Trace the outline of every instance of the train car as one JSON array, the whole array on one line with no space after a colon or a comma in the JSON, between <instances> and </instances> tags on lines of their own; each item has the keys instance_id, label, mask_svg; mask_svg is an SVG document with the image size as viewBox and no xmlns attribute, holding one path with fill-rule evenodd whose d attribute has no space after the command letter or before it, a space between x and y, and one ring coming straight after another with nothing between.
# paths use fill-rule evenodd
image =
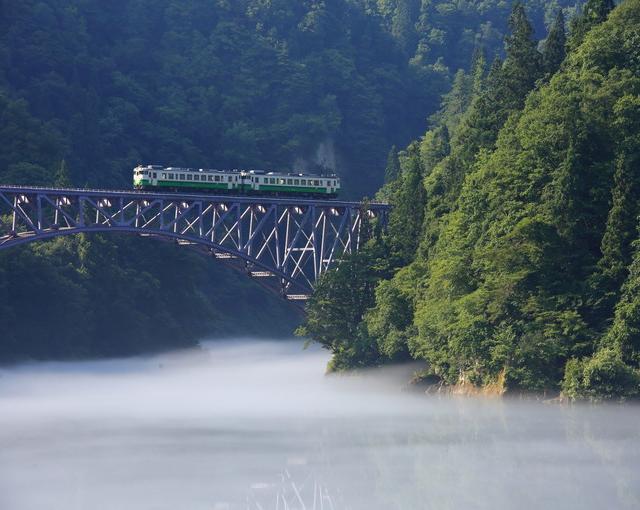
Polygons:
<instances>
[{"instance_id":1,"label":"train car","mask_svg":"<svg viewBox=\"0 0 640 510\"><path fill-rule=\"evenodd\" d=\"M278 196L291 196L336 198L340 190L340 178L335 175L324 176L296 173L267 172L260 170L232 170L198 169L174 167L166 167L159 165L148 165L134 167L133 174L133 185L135 189L178 192L178 191L249 195Z\"/></svg>"}]
</instances>

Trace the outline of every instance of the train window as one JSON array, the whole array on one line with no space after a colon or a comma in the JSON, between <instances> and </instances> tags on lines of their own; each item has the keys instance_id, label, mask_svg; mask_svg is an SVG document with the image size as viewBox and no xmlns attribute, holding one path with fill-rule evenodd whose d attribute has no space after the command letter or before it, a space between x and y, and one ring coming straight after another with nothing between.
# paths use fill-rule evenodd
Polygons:
<instances>
[{"instance_id":1,"label":"train window","mask_svg":"<svg viewBox=\"0 0 640 510\"><path fill-rule=\"evenodd\" d=\"M208 176L208 181L211 182L213 182L213 176L211 175Z\"/></svg>"},{"instance_id":2,"label":"train window","mask_svg":"<svg viewBox=\"0 0 640 510\"><path fill-rule=\"evenodd\" d=\"M213 177L215 178L215 182L219 182L220 180L220 176L215 175L217 176Z\"/></svg>"},{"instance_id":3,"label":"train window","mask_svg":"<svg viewBox=\"0 0 640 510\"><path fill-rule=\"evenodd\" d=\"M184 174L180 174L180 180L184 180L183 181L185 180L185 176Z\"/></svg>"},{"instance_id":4,"label":"train window","mask_svg":"<svg viewBox=\"0 0 640 510\"><path fill-rule=\"evenodd\" d=\"M156 179L157 178L157 174L155 171L153 174L153 178Z\"/></svg>"},{"instance_id":5,"label":"train window","mask_svg":"<svg viewBox=\"0 0 640 510\"><path fill-rule=\"evenodd\" d=\"M294 179L294 185L299 185L299 179Z\"/></svg>"},{"instance_id":6,"label":"train window","mask_svg":"<svg viewBox=\"0 0 640 510\"><path fill-rule=\"evenodd\" d=\"M168 175L169 180L170 179L174 179L174 174L170 173Z\"/></svg>"},{"instance_id":7,"label":"train window","mask_svg":"<svg viewBox=\"0 0 640 510\"><path fill-rule=\"evenodd\" d=\"M166 173L162 173L161 176L162 179L166 179L167 178L167 174Z\"/></svg>"},{"instance_id":8,"label":"train window","mask_svg":"<svg viewBox=\"0 0 640 510\"><path fill-rule=\"evenodd\" d=\"M320 185L320 181L318 180L314 180L314 184L315 186L319 186Z\"/></svg>"},{"instance_id":9,"label":"train window","mask_svg":"<svg viewBox=\"0 0 640 510\"><path fill-rule=\"evenodd\" d=\"M187 174L187 177L186 177L188 181L189 181L193 180L193 176L191 174Z\"/></svg>"},{"instance_id":10,"label":"train window","mask_svg":"<svg viewBox=\"0 0 640 510\"><path fill-rule=\"evenodd\" d=\"M302 179L301 182L302 185L306 186L307 182L306 184L306 179Z\"/></svg>"},{"instance_id":11,"label":"train window","mask_svg":"<svg viewBox=\"0 0 640 510\"><path fill-rule=\"evenodd\" d=\"M198 175L194 175L193 178L194 181L198 181L200 180L200 176Z\"/></svg>"},{"instance_id":12,"label":"train window","mask_svg":"<svg viewBox=\"0 0 640 510\"><path fill-rule=\"evenodd\" d=\"M287 179L287 184L291 185L292 183L292 179Z\"/></svg>"}]
</instances>

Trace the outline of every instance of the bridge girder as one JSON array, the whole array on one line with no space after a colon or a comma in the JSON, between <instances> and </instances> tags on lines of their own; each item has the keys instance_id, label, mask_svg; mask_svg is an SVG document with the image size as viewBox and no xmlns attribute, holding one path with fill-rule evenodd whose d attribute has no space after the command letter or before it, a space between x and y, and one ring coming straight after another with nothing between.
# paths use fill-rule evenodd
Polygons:
<instances>
[{"instance_id":1,"label":"bridge girder","mask_svg":"<svg viewBox=\"0 0 640 510\"><path fill-rule=\"evenodd\" d=\"M377 218L384 226L389 208L387 204L287 198L197 195L180 193L172 194L137 191L114 191L0 186L0 250L21 244L72 234L98 232L119 232L174 239L177 243L204 247L217 258L231 258L243 261L248 275L278 279L281 293L294 299L309 295L319 277L334 266L342 254L359 250L364 217Z\"/></svg>"}]
</instances>

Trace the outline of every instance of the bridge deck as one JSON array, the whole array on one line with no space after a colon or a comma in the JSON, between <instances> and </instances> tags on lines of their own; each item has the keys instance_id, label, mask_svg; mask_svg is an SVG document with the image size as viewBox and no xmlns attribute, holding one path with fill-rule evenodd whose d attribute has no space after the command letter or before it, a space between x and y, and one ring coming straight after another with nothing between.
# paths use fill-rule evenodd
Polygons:
<instances>
[{"instance_id":1,"label":"bridge deck","mask_svg":"<svg viewBox=\"0 0 640 510\"><path fill-rule=\"evenodd\" d=\"M290 197L283 197L264 195L213 194L201 193L188 193L178 192L174 193L138 190L115 190L95 189L40 187L32 186L0 185L0 192L43 193L69 194L102 197L112 197L128 196L132 198L139 196L149 198L170 200L179 197L184 197L191 200L196 199L210 201L227 201L231 200L235 202L257 204L261 202L266 202L285 206L306 205L342 207L361 207L363 202L334 199L321 199ZM391 209L388 203L371 200L365 203L377 209Z\"/></svg>"}]
</instances>

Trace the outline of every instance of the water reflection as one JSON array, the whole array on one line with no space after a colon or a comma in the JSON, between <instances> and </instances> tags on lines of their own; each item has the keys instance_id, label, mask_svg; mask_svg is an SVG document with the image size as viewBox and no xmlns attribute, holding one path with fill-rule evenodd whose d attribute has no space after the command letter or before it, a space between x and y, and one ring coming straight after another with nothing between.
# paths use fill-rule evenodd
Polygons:
<instances>
[{"instance_id":1,"label":"water reflection","mask_svg":"<svg viewBox=\"0 0 640 510\"><path fill-rule=\"evenodd\" d=\"M41 364L0 370L0 509L16 510L241 509L437 509L640 508L640 409L634 406L564 407L531 403L426 397L398 391L407 373L391 371L359 377L325 378L326 353L303 350L298 342L252 342L240 339L230 342L209 344L201 351L142 359L91 363Z\"/></svg>"}]
</instances>

